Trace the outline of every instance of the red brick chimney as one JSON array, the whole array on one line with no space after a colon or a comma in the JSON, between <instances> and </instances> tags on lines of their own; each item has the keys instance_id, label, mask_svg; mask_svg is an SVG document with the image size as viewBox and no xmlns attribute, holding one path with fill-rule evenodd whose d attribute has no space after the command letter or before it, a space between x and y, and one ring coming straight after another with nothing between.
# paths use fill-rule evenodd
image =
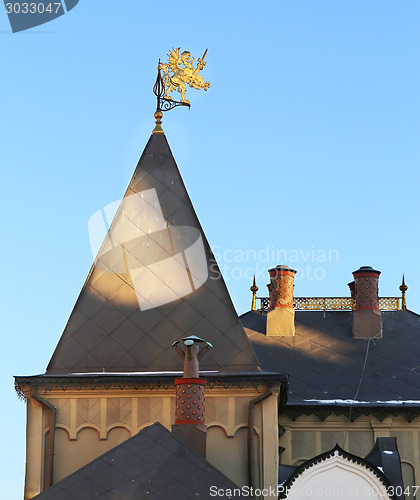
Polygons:
<instances>
[{"instance_id":1,"label":"red brick chimney","mask_svg":"<svg viewBox=\"0 0 420 500\"><path fill-rule=\"evenodd\" d=\"M176 400L175 423L172 427L172 432L186 445L201 456L206 457L206 439L207 427L205 424L205 416L204 412L205 396L204 391L207 381L199 377L199 360L208 349L212 348L211 344L195 336L191 336L181 340L185 348L185 352L180 345L180 341L177 341L172 345L184 360L184 370L183 377L174 380L176 388Z\"/></svg>"},{"instance_id":2,"label":"red brick chimney","mask_svg":"<svg viewBox=\"0 0 420 500\"><path fill-rule=\"evenodd\" d=\"M353 272L354 280L354 297L355 303L353 315L353 336L357 338L378 338L382 337L382 329L381 312L379 308L379 298L378 285L380 272L369 266L363 266L358 270Z\"/></svg>"},{"instance_id":3,"label":"red brick chimney","mask_svg":"<svg viewBox=\"0 0 420 500\"><path fill-rule=\"evenodd\" d=\"M269 293L269 309L267 313L267 328L266 332L267 336L293 336L295 332L295 323L294 325L295 314L293 302L294 278L296 271L285 265L280 265L269 270L270 278L270 284L268 285Z\"/></svg>"},{"instance_id":4,"label":"red brick chimney","mask_svg":"<svg viewBox=\"0 0 420 500\"><path fill-rule=\"evenodd\" d=\"M349 289L350 289L351 299L355 300L355 281L351 281L353 282L348 283Z\"/></svg>"}]
</instances>

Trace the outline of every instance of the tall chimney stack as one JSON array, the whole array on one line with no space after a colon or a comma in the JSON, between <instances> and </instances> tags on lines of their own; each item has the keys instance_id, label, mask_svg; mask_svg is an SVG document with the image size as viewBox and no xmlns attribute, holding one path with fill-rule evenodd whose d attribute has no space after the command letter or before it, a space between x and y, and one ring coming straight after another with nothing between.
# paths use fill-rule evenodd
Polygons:
<instances>
[{"instance_id":1,"label":"tall chimney stack","mask_svg":"<svg viewBox=\"0 0 420 500\"><path fill-rule=\"evenodd\" d=\"M205 423L204 405L205 399L204 389L207 381L199 377L199 360L212 345L208 342L195 336L191 336L175 342L172 346L184 360L184 368L183 377L174 380L176 388L176 400L175 423L172 427L172 432L186 445L201 456L206 457L206 439L207 427ZM181 346L180 342L185 348L185 352Z\"/></svg>"},{"instance_id":2,"label":"tall chimney stack","mask_svg":"<svg viewBox=\"0 0 420 500\"><path fill-rule=\"evenodd\" d=\"M267 315L267 328L266 332L267 336L293 336L295 333L295 313L293 305L294 278L296 271L285 265L280 265L269 270L270 277L269 292L269 309Z\"/></svg>"},{"instance_id":3,"label":"tall chimney stack","mask_svg":"<svg viewBox=\"0 0 420 500\"><path fill-rule=\"evenodd\" d=\"M378 338L382 337L382 329L381 312L379 308L379 298L378 285L380 272L369 266L363 266L358 270L353 272L354 280L354 293L355 305L353 315L353 336L356 338Z\"/></svg>"},{"instance_id":4,"label":"tall chimney stack","mask_svg":"<svg viewBox=\"0 0 420 500\"><path fill-rule=\"evenodd\" d=\"M354 311L355 303L355 281L353 281L349 283L348 284L350 290L351 298L351 302L352 308Z\"/></svg>"}]
</instances>

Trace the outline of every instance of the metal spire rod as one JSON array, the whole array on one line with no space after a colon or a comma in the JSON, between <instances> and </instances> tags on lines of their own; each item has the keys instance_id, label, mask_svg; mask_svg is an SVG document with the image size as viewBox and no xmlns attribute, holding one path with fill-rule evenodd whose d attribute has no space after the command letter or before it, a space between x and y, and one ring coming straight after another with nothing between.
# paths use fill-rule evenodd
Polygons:
<instances>
[{"instance_id":1,"label":"metal spire rod","mask_svg":"<svg viewBox=\"0 0 420 500\"><path fill-rule=\"evenodd\" d=\"M255 274L253 280L253 284L250 288L251 291L253 295L252 298L251 311L255 311L256 309L256 294L258 290L258 286L257 288L256 283Z\"/></svg>"},{"instance_id":2,"label":"metal spire rod","mask_svg":"<svg viewBox=\"0 0 420 500\"><path fill-rule=\"evenodd\" d=\"M406 300L405 294L408 288L405 283L404 274L403 274L401 286L399 288L402 293L402 310L406 310L407 309Z\"/></svg>"}]
</instances>

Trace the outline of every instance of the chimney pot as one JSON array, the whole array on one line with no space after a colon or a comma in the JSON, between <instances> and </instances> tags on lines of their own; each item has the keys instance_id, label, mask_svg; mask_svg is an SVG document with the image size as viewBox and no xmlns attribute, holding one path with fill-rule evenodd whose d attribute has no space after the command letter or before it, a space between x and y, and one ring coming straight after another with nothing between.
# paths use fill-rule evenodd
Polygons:
<instances>
[{"instance_id":1,"label":"chimney pot","mask_svg":"<svg viewBox=\"0 0 420 500\"><path fill-rule=\"evenodd\" d=\"M381 312L379 308L379 298L378 285L380 272L370 266L361 266L358 270L353 272L354 280L353 292L355 302L353 316L353 335L357 338L380 338L382 335L382 329Z\"/></svg>"},{"instance_id":2,"label":"chimney pot","mask_svg":"<svg viewBox=\"0 0 420 500\"><path fill-rule=\"evenodd\" d=\"M269 292L269 310L267 314L267 330L266 332L268 336L293 336L295 332L294 318L295 314L293 306L294 277L297 271L286 265L279 265L269 270L270 282L268 286Z\"/></svg>"},{"instance_id":3,"label":"chimney pot","mask_svg":"<svg viewBox=\"0 0 420 500\"><path fill-rule=\"evenodd\" d=\"M206 453L206 440L207 426L205 425L204 408L204 391L207 380L199 378L199 359L207 350L212 348L211 344L200 338L195 336L191 336L182 339L182 343L185 347L185 353L181 348L179 340L171 344L184 359L184 370L183 377L174 380L176 388L176 400L175 423L172 427L172 431L177 435L180 440L198 454L205 457Z\"/></svg>"},{"instance_id":4,"label":"chimney pot","mask_svg":"<svg viewBox=\"0 0 420 500\"><path fill-rule=\"evenodd\" d=\"M293 297L294 277L297 272L286 265L279 265L269 270L270 278L270 284L268 285L269 291L269 305L270 309L277 307L289 307L293 308Z\"/></svg>"}]
</instances>

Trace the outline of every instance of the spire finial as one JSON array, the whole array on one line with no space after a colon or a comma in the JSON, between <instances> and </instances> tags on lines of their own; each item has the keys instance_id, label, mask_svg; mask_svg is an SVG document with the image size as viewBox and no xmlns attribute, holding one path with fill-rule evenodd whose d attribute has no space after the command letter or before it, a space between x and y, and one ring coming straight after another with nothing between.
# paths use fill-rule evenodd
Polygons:
<instances>
[{"instance_id":1,"label":"spire finial","mask_svg":"<svg viewBox=\"0 0 420 500\"><path fill-rule=\"evenodd\" d=\"M164 134L164 132L161 126L163 113L162 113L158 108L154 114L155 122L156 124L154 129L152 133L155 134Z\"/></svg>"},{"instance_id":2,"label":"spire finial","mask_svg":"<svg viewBox=\"0 0 420 500\"><path fill-rule=\"evenodd\" d=\"M407 309L406 300L405 294L408 288L405 283L404 274L403 274L401 286L399 288L402 293L402 310L406 310Z\"/></svg>"},{"instance_id":3,"label":"spire finial","mask_svg":"<svg viewBox=\"0 0 420 500\"><path fill-rule=\"evenodd\" d=\"M253 280L253 284L250 288L251 291L253 295L252 299L251 310L254 311L256 310L256 294L258 290L258 286L257 288L256 283L255 274Z\"/></svg>"}]
</instances>

